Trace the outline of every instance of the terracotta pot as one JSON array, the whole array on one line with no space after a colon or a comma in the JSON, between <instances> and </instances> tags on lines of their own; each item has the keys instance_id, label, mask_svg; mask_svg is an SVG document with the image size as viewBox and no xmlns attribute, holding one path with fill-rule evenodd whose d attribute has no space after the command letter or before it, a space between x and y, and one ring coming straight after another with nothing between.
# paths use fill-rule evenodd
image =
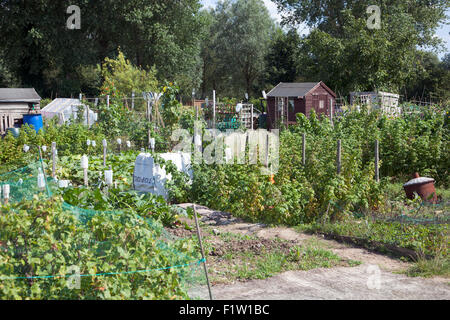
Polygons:
<instances>
[{"instance_id":1,"label":"terracotta pot","mask_svg":"<svg viewBox=\"0 0 450 320\"><path fill-rule=\"evenodd\" d=\"M414 199L414 192L418 194L422 199L424 201L433 203L437 203L437 196L434 183L436 182L433 178L420 177L418 173L413 174L413 179L408 182L403 186L406 193L407 199Z\"/></svg>"}]
</instances>

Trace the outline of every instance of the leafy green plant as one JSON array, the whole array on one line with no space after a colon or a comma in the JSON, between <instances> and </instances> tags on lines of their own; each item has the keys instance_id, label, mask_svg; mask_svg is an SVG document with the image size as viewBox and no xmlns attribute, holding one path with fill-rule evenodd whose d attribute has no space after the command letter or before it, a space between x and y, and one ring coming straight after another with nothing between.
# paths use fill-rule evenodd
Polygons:
<instances>
[{"instance_id":1,"label":"leafy green plant","mask_svg":"<svg viewBox=\"0 0 450 320\"><path fill-rule=\"evenodd\" d=\"M315 223L304 228L306 230L333 235L353 237L357 239L367 240L369 246L371 243L380 243L413 250L417 253L429 256L443 255L446 256L448 250L447 246L448 242L448 225L426 225L404 224L397 222L374 221L357 219L333 223Z\"/></svg>"},{"instance_id":2,"label":"leafy green plant","mask_svg":"<svg viewBox=\"0 0 450 320\"><path fill-rule=\"evenodd\" d=\"M188 241L177 241L169 243L163 243L157 240L161 233L142 218L131 211L125 211L120 214L96 213L84 224L77 220L73 213L62 209L62 202L59 197L47 200L36 198L32 201L27 201L0 208L0 280L0 299L184 299L188 297L182 285L183 276L188 270L187 266L198 261L198 255L193 253L194 245ZM73 274L71 267L77 267L81 275L79 288L68 286L68 281ZM186 268L174 267L186 264Z\"/></svg>"},{"instance_id":3,"label":"leafy green plant","mask_svg":"<svg viewBox=\"0 0 450 320\"><path fill-rule=\"evenodd\" d=\"M130 151L119 154L109 154L107 157L107 168L112 167L114 178L121 190L127 190L132 187L134 166L138 152ZM77 155L63 156L58 159L58 165L56 174L59 180L70 180L75 186L84 184L84 176L83 171L80 166L81 154ZM106 169L103 165L103 156L89 156L89 163L88 176L90 184L95 185L99 185L99 180L103 180L103 174ZM48 162L48 167L52 168L52 163L50 159Z\"/></svg>"},{"instance_id":4,"label":"leafy green plant","mask_svg":"<svg viewBox=\"0 0 450 320\"><path fill-rule=\"evenodd\" d=\"M156 69L154 68L147 71L132 65L130 61L126 59L119 47L118 51L118 55L116 59L111 59L106 57L101 69L102 76L104 80L101 90L103 95L110 95L115 98L124 97L130 97L133 92L139 93L153 91L157 88L158 83L156 77Z\"/></svg>"},{"instance_id":5,"label":"leafy green plant","mask_svg":"<svg viewBox=\"0 0 450 320\"><path fill-rule=\"evenodd\" d=\"M165 125L169 127L174 127L179 121L181 116L181 112L182 105L177 99L180 92L180 88L176 84L172 83L166 83L163 89L163 95L161 101L161 110Z\"/></svg>"},{"instance_id":6,"label":"leafy green plant","mask_svg":"<svg viewBox=\"0 0 450 320\"><path fill-rule=\"evenodd\" d=\"M176 223L179 223L178 214L171 206L167 204L164 198L149 194L143 194L133 191L122 191L119 189L110 189L108 190L94 189L93 190L83 187L67 189L62 195L65 202L73 206L88 210L105 211L127 211L132 212L144 218L149 218L155 221L159 221L165 226L170 227L174 227Z\"/></svg>"}]
</instances>

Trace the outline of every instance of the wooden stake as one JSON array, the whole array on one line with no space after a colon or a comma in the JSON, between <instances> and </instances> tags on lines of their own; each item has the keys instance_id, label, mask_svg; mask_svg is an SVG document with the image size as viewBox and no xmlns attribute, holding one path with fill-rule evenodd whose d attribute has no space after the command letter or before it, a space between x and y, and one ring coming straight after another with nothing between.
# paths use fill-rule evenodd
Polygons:
<instances>
[{"instance_id":1,"label":"wooden stake","mask_svg":"<svg viewBox=\"0 0 450 320\"><path fill-rule=\"evenodd\" d=\"M330 99L330 120L332 125L334 126L334 117L333 119L334 114L333 116L334 110L333 103L333 99Z\"/></svg>"},{"instance_id":2,"label":"wooden stake","mask_svg":"<svg viewBox=\"0 0 450 320\"><path fill-rule=\"evenodd\" d=\"M204 269L208 287L209 292L210 300L213 300L213 298L212 294L209 280L207 267L206 260L203 247L201 233L199 225L197 215L196 206L194 203L193 207L195 220L196 225L197 233L198 238L202 256Z\"/></svg>"},{"instance_id":3,"label":"wooden stake","mask_svg":"<svg viewBox=\"0 0 450 320\"><path fill-rule=\"evenodd\" d=\"M377 183L380 181L379 168L379 140L376 140L375 143L375 179Z\"/></svg>"},{"instance_id":4,"label":"wooden stake","mask_svg":"<svg viewBox=\"0 0 450 320\"><path fill-rule=\"evenodd\" d=\"M151 149L151 131L149 128L148 133L148 148Z\"/></svg>"},{"instance_id":5,"label":"wooden stake","mask_svg":"<svg viewBox=\"0 0 450 320\"><path fill-rule=\"evenodd\" d=\"M270 143L269 138L270 132L268 131L267 130L266 145L266 165L268 170L269 168L269 151L270 153L269 144ZM240 153L240 150L239 151Z\"/></svg>"},{"instance_id":6,"label":"wooden stake","mask_svg":"<svg viewBox=\"0 0 450 320\"><path fill-rule=\"evenodd\" d=\"M103 140L103 166L106 166L107 150L107 144L106 142L105 144L106 140Z\"/></svg>"},{"instance_id":7,"label":"wooden stake","mask_svg":"<svg viewBox=\"0 0 450 320\"><path fill-rule=\"evenodd\" d=\"M216 92L217 91L213 90L213 128L216 129Z\"/></svg>"},{"instance_id":8,"label":"wooden stake","mask_svg":"<svg viewBox=\"0 0 450 320\"><path fill-rule=\"evenodd\" d=\"M89 113L90 110L88 105L86 106L87 118L87 126L89 130L89 124L90 126L89 119L89 115L90 111Z\"/></svg>"},{"instance_id":9,"label":"wooden stake","mask_svg":"<svg viewBox=\"0 0 450 320\"><path fill-rule=\"evenodd\" d=\"M287 96L284 100L284 105L285 111L284 109L285 115L285 126L287 130L288 127L288 102L289 104L288 99L288 98Z\"/></svg>"},{"instance_id":10,"label":"wooden stake","mask_svg":"<svg viewBox=\"0 0 450 320\"><path fill-rule=\"evenodd\" d=\"M253 120L254 114L254 108L252 103L251 108L251 130L254 130L254 118Z\"/></svg>"},{"instance_id":11,"label":"wooden stake","mask_svg":"<svg viewBox=\"0 0 450 320\"><path fill-rule=\"evenodd\" d=\"M306 133L303 133L303 137L301 138L303 138L302 149L302 163L304 167L306 164Z\"/></svg>"},{"instance_id":12,"label":"wooden stake","mask_svg":"<svg viewBox=\"0 0 450 320\"><path fill-rule=\"evenodd\" d=\"M339 138L337 146L337 174L340 174L341 172L341 141Z\"/></svg>"}]
</instances>

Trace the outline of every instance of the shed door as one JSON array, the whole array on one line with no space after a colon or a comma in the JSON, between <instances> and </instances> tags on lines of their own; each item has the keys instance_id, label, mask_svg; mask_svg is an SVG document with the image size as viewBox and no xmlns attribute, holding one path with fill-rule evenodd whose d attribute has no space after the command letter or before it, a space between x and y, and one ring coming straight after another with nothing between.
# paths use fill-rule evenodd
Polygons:
<instances>
[{"instance_id":1,"label":"shed door","mask_svg":"<svg viewBox=\"0 0 450 320\"><path fill-rule=\"evenodd\" d=\"M317 114L319 110L319 95L315 94L312 95L313 100L312 107L316 113Z\"/></svg>"},{"instance_id":2,"label":"shed door","mask_svg":"<svg viewBox=\"0 0 450 320\"><path fill-rule=\"evenodd\" d=\"M319 102L319 112L322 113L329 115L328 114L328 96L326 95L320 95Z\"/></svg>"},{"instance_id":3,"label":"shed door","mask_svg":"<svg viewBox=\"0 0 450 320\"><path fill-rule=\"evenodd\" d=\"M314 95L313 96L313 109L315 110L316 114L328 114L328 96L326 95L320 95L316 94Z\"/></svg>"}]
</instances>

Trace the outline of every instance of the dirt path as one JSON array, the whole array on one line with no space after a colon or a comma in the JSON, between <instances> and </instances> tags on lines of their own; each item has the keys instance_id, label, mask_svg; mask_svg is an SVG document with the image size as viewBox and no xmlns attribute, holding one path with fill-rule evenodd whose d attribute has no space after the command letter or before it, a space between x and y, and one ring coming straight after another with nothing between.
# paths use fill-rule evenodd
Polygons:
<instances>
[{"instance_id":1,"label":"dirt path","mask_svg":"<svg viewBox=\"0 0 450 320\"><path fill-rule=\"evenodd\" d=\"M290 228L269 228L265 225L246 223L227 213L215 211L198 205L197 210L204 224L203 233L221 234L228 233L244 236L251 236L261 240L262 245L267 245L268 241L276 239L285 240L290 243L313 243L317 246L331 251L341 258L360 262L359 266L349 267L318 268L306 271L288 271L263 280L234 281L230 284L213 284L212 290L215 299L224 300L250 300L254 299L263 300L288 300L329 299L333 300L348 299L368 299L372 300L383 299L393 299L404 300L423 299L450 300L450 279L436 278L429 279L408 277L398 272L407 269L411 264L387 256L371 252L361 248L357 248L318 236L300 233ZM210 240L216 251L222 254L221 249L232 251L237 248L224 246L223 242ZM184 203L181 207L185 209L193 205Z\"/></svg>"},{"instance_id":2,"label":"dirt path","mask_svg":"<svg viewBox=\"0 0 450 320\"><path fill-rule=\"evenodd\" d=\"M381 271L379 287L375 281L368 287L368 281L371 274L367 272L368 265L362 265L354 268L342 267L327 269L318 269L307 271L291 271L280 274L265 280L254 280L228 285L213 286L212 290L214 299L221 300L338 300L402 300L443 299L448 300L450 296L449 286L438 280L428 279L411 278L386 271Z\"/></svg>"}]
</instances>

